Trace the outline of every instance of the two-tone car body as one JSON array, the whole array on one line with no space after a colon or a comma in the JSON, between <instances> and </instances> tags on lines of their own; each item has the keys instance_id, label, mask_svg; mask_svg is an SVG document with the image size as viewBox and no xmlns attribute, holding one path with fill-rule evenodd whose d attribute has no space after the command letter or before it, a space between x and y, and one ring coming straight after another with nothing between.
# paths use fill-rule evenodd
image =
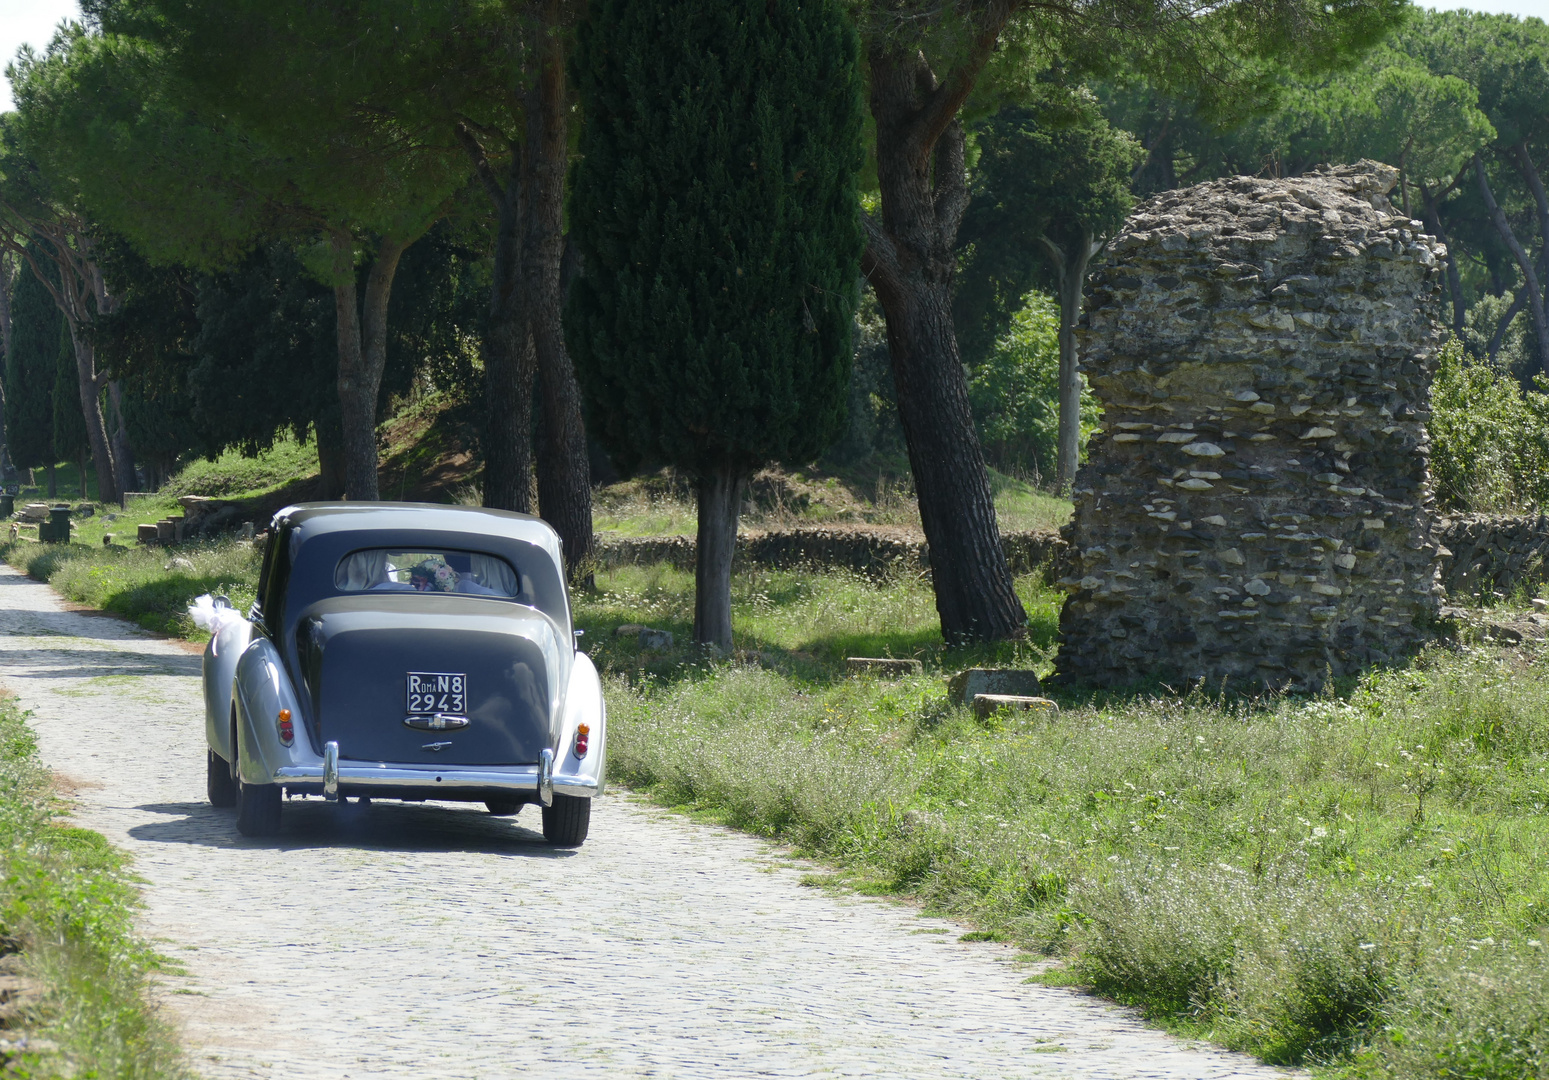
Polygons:
<instances>
[{"instance_id":1,"label":"two-tone car body","mask_svg":"<svg viewBox=\"0 0 1549 1080\"><path fill-rule=\"evenodd\" d=\"M513 814L525 803L541 804L544 836L558 845L579 846L588 832L591 799L603 790L606 735L601 683L590 659L576 647L559 538L547 524L530 516L485 509L404 503L316 503L291 506L276 514L268 533L256 601L247 617L220 618L204 656L209 798L214 805L236 805L238 830L250 836L277 832L284 797L481 801L495 814Z\"/></svg>"}]
</instances>

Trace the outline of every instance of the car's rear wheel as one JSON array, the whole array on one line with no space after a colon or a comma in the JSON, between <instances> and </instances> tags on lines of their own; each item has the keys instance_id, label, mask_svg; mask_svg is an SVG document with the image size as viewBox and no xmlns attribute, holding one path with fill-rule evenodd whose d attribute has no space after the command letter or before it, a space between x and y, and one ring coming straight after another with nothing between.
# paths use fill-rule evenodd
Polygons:
<instances>
[{"instance_id":1,"label":"car's rear wheel","mask_svg":"<svg viewBox=\"0 0 1549 1080\"><path fill-rule=\"evenodd\" d=\"M486 800L485 804L489 813L494 816L513 816L517 814L523 804L513 800Z\"/></svg>"},{"instance_id":2,"label":"car's rear wheel","mask_svg":"<svg viewBox=\"0 0 1549 1080\"><path fill-rule=\"evenodd\" d=\"M230 764L212 750L207 748L207 796L211 805L220 808L229 808L235 805L237 800L237 782L232 778Z\"/></svg>"},{"instance_id":3,"label":"car's rear wheel","mask_svg":"<svg viewBox=\"0 0 1549 1080\"><path fill-rule=\"evenodd\" d=\"M242 835L254 837L271 836L279 831L281 818L282 788L275 784L250 784L238 779L237 784L237 828Z\"/></svg>"},{"instance_id":4,"label":"car's rear wheel","mask_svg":"<svg viewBox=\"0 0 1549 1080\"><path fill-rule=\"evenodd\" d=\"M580 847L587 837L592 799L588 798L555 793L553 797L553 804L543 808L542 815L543 836L552 844L562 847Z\"/></svg>"}]
</instances>

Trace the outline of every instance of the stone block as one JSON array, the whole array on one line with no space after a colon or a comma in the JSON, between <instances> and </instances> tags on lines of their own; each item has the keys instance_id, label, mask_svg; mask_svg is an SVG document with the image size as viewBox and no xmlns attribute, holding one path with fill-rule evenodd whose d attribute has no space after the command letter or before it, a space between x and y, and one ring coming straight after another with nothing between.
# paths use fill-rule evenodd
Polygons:
<instances>
[{"instance_id":1,"label":"stone block","mask_svg":"<svg viewBox=\"0 0 1549 1080\"><path fill-rule=\"evenodd\" d=\"M866 675L883 678L901 678L921 674L924 669L920 660L912 659L849 657L846 661L848 673L853 676Z\"/></svg>"},{"instance_id":2,"label":"stone block","mask_svg":"<svg viewBox=\"0 0 1549 1080\"><path fill-rule=\"evenodd\" d=\"M1029 670L970 668L953 675L947 682L949 699L957 704L967 705L980 695L1005 695L1039 697L1042 693L1041 683L1035 672Z\"/></svg>"},{"instance_id":3,"label":"stone block","mask_svg":"<svg viewBox=\"0 0 1549 1080\"><path fill-rule=\"evenodd\" d=\"M137 539L140 544L149 546L159 542L159 529L156 523L142 523L137 526Z\"/></svg>"},{"instance_id":4,"label":"stone block","mask_svg":"<svg viewBox=\"0 0 1549 1080\"><path fill-rule=\"evenodd\" d=\"M1018 711L1058 712L1058 706L1054 701L1040 696L1031 696L981 693L972 697L972 706L975 716L980 719L986 719L1001 710Z\"/></svg>"}]
</instances>

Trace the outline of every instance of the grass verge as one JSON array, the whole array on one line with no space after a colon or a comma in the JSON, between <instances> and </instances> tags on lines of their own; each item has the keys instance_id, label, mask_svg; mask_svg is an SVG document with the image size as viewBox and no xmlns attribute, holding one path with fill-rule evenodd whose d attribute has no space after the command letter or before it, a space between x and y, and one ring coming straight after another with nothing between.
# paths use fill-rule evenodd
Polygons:
<instances>
[{"instance_id":1,"label":"grass verge","mask_svg":"<svg viewBox=\"0 0 1549 1080\"><path fill-rule=\"evenodd\" d=\"M254 601L261 556L251 543L230 539L164 549L91 546L87 544L40 544L24 540L0 543L0 559L51 585L69 599L117 614L155 631L202 641L206 637L187 617L187 604L202 593L224 594L242 611Z\"/></svg>"},{"instance_id":2,"label":"grass verge","mask_svg":"<svg viewBox=\"0 0 1549 1080\"><path fill-rule=\"evenodd\" d=\"M1029 642L967 655L942 648L924 584L899 580L881 589L837 577L746 576L737 587L738 658L712 663L687 650L640 654L628 639L606 639L593 650L608 671L611 773L661 802L714 817L831 861L856 889L908 896L975 924L980 933L1068 959L1057 976L1142 1007L1151 1018L1279 1063L1313 1063L1351 1076L1500 1078L1549 1075L1549 674L1541 648L1436 647L1405 669L1373 673L1339 696L1239 700L1192 693L1064 696L1056 716L1004 716L982 723L946 700L941 674L974 661L1043 662L1052 641L1053 598L1022 581L1035 618ZM686 627L688 587L663 570L606 578L604 592L577 605L581 625L601 629L629 614L669 628ZM921 656L926 675L892 682L844 678L839 660L849 650Z\"/></svg>"},{"instance_id":3,"label":"grass verge","mask_svg":"<svg viewBox=\"0 0 1549 1080\"><path fill-rule=\"evenodd\" d=\"M0 699L0 856L5 866L0 888L0 965L14 994L0 1010L0 1068L18 1077L70 1076L154 1080L188 1075L173 1036L148 1004L148 977L159 961L134 935L130 915L138 902L118 854L98 833L60 825L49 773L38 761L34 737L14 699Z\"/></svg>"}]
</instances>

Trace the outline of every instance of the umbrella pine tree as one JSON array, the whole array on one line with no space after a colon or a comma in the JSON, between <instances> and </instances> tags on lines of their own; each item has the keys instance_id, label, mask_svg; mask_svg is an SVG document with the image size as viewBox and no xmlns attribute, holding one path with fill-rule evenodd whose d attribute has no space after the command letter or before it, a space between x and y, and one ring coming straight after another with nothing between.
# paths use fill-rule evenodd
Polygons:
<instances>
[{"instance_id":1,"label":"umbrella pine tree","mask_svg":"<svg viewBox=\"0 0 1549 1080\"><path fill-rule=\"evenodd\" d=\"M668 461L695 476L698 493L695 641L730 648L730 572L742 491L750 474L768 461L803 461L820 453L842 430L850 365L850 333L863 241L856 183L862 160L862 105L857 36L835 0L596 0L579 31L574 69L586 122L571 192L570 219L586 264L567 311L567 333L596 433L623 467Z\"/></svg>"}]
</instances>

